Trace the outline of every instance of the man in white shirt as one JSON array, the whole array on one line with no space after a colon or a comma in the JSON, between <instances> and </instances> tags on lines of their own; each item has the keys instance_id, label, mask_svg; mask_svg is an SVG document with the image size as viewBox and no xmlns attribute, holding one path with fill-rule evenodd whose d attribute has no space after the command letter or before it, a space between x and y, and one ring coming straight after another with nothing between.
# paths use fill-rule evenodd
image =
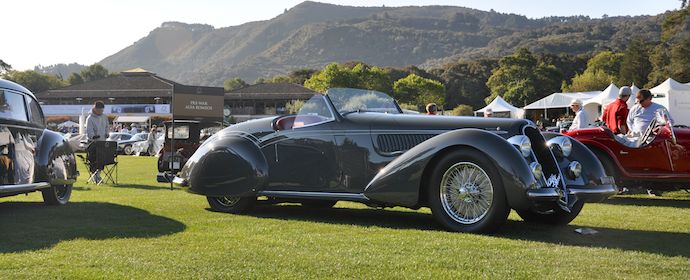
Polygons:
<instances>
[{"instance_id":1,"label":"man in white shirt","mask_svg":"<svg viewBox=\"0 0 690 280\"><path fill-rule=\"evenodd\" d=\"M570 106L571 109L575 114L572 125L570 126L569 130L574 130L578 129L587 128L588 126L588 120L586 112L584 111L582 107L582 102L578 99L576 99L571 101Z\"/></svg>"},{"instance_id":2,"label":"man in white shirt","mask_svg":"<svg viewBox=\"0 0 690 280\"><path fill-rule=\"evenodd\" d=\"M136 125L135 124L131 124L130 134L134 135L138 133L139 133L139 132Z\"/></svg>"},{"instance_id":3,"label":"man in white shirt","mask_svg":"<svg viewBox=\"0 0 690 280\"><path fill-rule=\"evenodd\" d=\"M627 124L630 131L629 136L639 136L645 132L655 117L658 110L667 109L662 105L652 102L652 93L646 89L642 89L636 94L637 104L631 108L627 118ZM669 120L673 123L673 119Z\"/></svg>"}]
</instances>

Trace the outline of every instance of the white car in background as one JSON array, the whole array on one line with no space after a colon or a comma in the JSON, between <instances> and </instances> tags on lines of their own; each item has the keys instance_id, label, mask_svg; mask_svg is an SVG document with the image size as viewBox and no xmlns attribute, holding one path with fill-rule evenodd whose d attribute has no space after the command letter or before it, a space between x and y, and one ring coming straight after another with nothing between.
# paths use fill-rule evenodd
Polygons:
<instances>
[{"instance_id":1,"label":"white car in background","mask_svg":"<svg viewBox=\"0 0 690 280\"><path fill-rule=\"evenodd\" d=\"M135 155L145 155L154 156L158 155L158 153L163 146L165 135L161 132L162 133L158 133L158 138L155 140L154 145L155 145L153 150L155 154L149 154L148 151L149 145L149 141L145 141L137 142L132 145L132 153Z\"/></svg>"}]
</instances>

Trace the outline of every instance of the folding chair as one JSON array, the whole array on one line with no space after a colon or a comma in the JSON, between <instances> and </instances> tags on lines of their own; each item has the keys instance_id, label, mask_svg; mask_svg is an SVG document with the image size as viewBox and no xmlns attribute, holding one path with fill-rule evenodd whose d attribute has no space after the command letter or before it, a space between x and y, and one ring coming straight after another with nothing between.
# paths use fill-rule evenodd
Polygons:
<instances>
[{"instance_id":1,"label":"folding chair","mask_svg":"<svg viewBox=\"0 0 690 280\"><path fill-rule=\"evenodd\" d=\"M85 157L80 156L88 168L90 176L86 183L92 182L99 186L102 183L108 183L117 184L118 176L117 147L117 142L113 141L94 141L86 148L87 156Z\"/></svg>"}]
</instances>

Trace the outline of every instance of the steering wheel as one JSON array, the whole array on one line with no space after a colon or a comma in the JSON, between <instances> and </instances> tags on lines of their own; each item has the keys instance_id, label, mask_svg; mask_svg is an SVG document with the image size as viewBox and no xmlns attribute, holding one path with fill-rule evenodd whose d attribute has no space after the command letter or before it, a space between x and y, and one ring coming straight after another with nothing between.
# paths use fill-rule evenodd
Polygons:
<instances>
[{"instance_id":1,"label":"steering wheel","mask_svg":"<svg viewBox=\"0 0 690 280\"><path fill-rule=\"evenodd\" d=\"M650 123L644 134L640 138L638 141L638 147L642 146L646 141L653 133L653 132L656 127L656 125L657 121L655 117Z\"/></svg>"}]
</instances>

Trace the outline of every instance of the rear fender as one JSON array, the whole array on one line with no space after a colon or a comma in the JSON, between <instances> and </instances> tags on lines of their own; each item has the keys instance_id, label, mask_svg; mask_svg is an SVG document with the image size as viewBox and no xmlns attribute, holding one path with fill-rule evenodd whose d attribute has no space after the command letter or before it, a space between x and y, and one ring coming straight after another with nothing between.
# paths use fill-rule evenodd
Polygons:
<instances>
[{"instance_id":1,"label":"rear fender","mask_svg":"<svg viewBox=\"0 0 690 280\"><path fill-rule=\"evenodd\" d=\"M225 135L213 139L201 146L187 161L180 173L179 177L187 181L188 191L194 193L207 196L252 196L263 187L268 175L268 164L263 154L255 142L237 135Z\"/></svg>"},{"instance_id":2,"label":"rear fender","mask_svg":"<svg viewBox=\"0 0 690 280\"><path fill-rule=\"evenodd\" d=\"M78 175L74 154L68 142L59 134L49 130L44 130L36 144L36 158L34 174L34 182L48 182L52 185L59 185L72 184L75 182Z\"/></svg>"},{"instance_id":3,"label":"rear fender","mask_svg":"<svg viewBox=\"0 0 690 280\"><path fill-rule=\"evenodd\" d=\"M433 163L449 149L458 148L473 148L485 154L494 164L500 175L500 179L505 189L508 202L514 209L527 209L530 205L526 195L526 189L536 187L538 183L532 174L525 159L521 155L515 147L499 136L493 133L478 129L460 129L441 134L419 144L391 162L378 173L365 188L364 194L373 201L378 203L411 207L415 207L425 203L425 198L420 196L422 186L426 186L424 173L434 167Z\"/></svg>"}]
</instances>

